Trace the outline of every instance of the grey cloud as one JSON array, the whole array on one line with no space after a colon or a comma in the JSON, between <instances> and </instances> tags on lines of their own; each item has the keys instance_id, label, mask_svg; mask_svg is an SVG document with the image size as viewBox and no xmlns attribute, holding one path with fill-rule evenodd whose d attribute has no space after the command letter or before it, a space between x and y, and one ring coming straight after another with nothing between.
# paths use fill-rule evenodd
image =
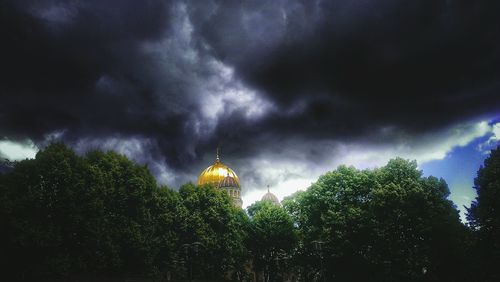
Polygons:
<instances>
[{"instance_id":1,"label":"grey cloud","mask_svg":"<svg viewBox=\"0 0 500 282\"><path fill-rule=\"evenodd\" d=\"M238 168L242 177L255 187L293 178L297 172L280 170L280 177L267 177L256 171L259 160L272 157L276 162L295 161L320 169L333 163L327 159L340 154L335 145L368 140L371 145L390 144L401 134L416 137L445 129L452 125L482 116L494 116L500 105L500 85L498 80L500 69L498 1L405 1L287 1L3 1L0 5L0 32L4 43L0 47L0 135L19 140L30 138L42 147L53 133L61 133L54 139L66 141L80 152L95 148L115 149L149 166L162 181L175 186L187 180L195 180L198 172L212 161L215 147L221 145L228 162Z\"/></svg>"}]
</instances>

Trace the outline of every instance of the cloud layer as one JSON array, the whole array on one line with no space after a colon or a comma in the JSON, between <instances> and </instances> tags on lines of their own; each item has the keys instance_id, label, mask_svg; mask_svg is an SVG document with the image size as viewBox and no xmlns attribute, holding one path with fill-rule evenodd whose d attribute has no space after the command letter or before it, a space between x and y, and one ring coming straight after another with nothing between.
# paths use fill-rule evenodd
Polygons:
<instances>
[{"instance_id":1,"label":"cloud layer","mask_svg":"<svg viewBox=\"0 0 500 282\"><path fill-rule=\"evenodd\" d=\"M149 165L161 182L176 186L188 180L195 180L197 173L211 162L216 145L222 146L224 159L238 171L249 191L298 179L297 174L319 174L342 162L371 165L370 150L378 161L387 151L409 157L433 159L441 157L451 145L462 146L489 129L476 127L480 121L497 115L500 104L500 33L499 2L491 0L479 1L426 0L422 1L319 1L42 1L3 1L0 5L0 29L3 43L0 47L0 137L12 140L31 140L41 147L51 140L63 140L81 152L94 148L115 149Z\"/></svg>"}]
</instances>

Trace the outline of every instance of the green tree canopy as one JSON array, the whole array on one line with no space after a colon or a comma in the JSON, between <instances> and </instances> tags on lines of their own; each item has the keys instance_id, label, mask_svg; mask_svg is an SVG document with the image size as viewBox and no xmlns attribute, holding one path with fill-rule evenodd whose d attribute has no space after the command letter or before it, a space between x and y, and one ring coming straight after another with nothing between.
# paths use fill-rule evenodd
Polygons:
<instances>
[{"instance_id":1,"label":"green tree canopy","mask_svg":"<svg viewBox=\"0 0 500 282\"><path fill-rule=\"evenodd\" d=\"M296 232L294 228L292 219L283 208L269 201L257 201L248 208L248 212L251 216L249 237L248 244L253 256L253 265L256 270L264 272L266 281L272 281L278 278L277 274L286 269L287 260L291 255L297 241Z\"/></svg>"},{"instance_id":2,"label":"green tree canopy","mask_svg":"<svg viewBox=\"0 0 500 282\"><path fill-rule=\"evenodd\" d=\"M416 164L399 158L390 161L386 166L373 170L358 170L352 167L341 166L336 170L323 175L307 191L298 193L284 200L285 208L293 217L299 229L303 248L301 252L302 264L312 270L318 265L318 254L311 253L313 240L325 241L323 254L327 267L328 280L335 277L341 281L363 280L406 281L428 279L433 280L447 280L451 277L459 278L456 269L456 265L462 265L461 243L466 233L465 227L460 223L458 212L451 201L446 198L449 193L446 183L433 177L423 177Z\"/></svg>"},{"instance_id":3,"label":"green tree canopy","mask_svg":"<svg viewBox=\"0 0 500 282\"><path fill-rule=\"evenodd\" d=\"M232 275L233 280L242 279L249 257L255 270L264 272L267 281L283 279L280 275L292 269L302 281L328 280L347 281L450 281L471 280L464 259L470 245L468 229L460 222L456 208L448 198L449 191L445 181L432 177L424 177L414 162L401 159L392 160L385 166L371 171L342 166L322 176L306 191L298 192L284 201L284 207L268 202L256 202L245 211L235 207L227 193L212 186L183 185L178 192L159 186L147 168L113 152L92 151L80 157L63 144L53 144L38 153L35 159L16 162L12 171L0 175L0 260L7 280L32 280L64 278L80 274L117 277L130 275L153 276L164 279L168 276L178 279L194 278L225 279ZM500 154L496 149L486 161L475 182L478 196L468 212L471 223L479 237L485 267L493 268L498 260L498 182ZM322 250L314 249L314 241L323 241ZM488 277L494 281L498 275L490 272Z\"/></svg>"},{"instance_id":4,"label":"green tree canopy","mask_svg":"<svg viewBox=\"0 0 500 282\"><path fill-rule=\"evenodd\" d=\"M0 177L0 220L2 235L0 256L8 275L13 279L31 279L30 277L54 277L82 273L134 274L151 273L156 269L167 264L178 240L178 235L175 228L179 209L179 197L165 188L158 188L154 178L145 167L137 165L125 157L112 152L105 153L94 151L81 158L63 144L53 144L37 154L35 159L18 162L13 171Z\"/></svg>"},{"instance_id":5,"label":"green tree canopy","mask_svg":"<svg viewBox=\"0 0 500 282\"><path fill-rule=\"evenodd\" d=\"M276 205L270 201L257 201L246 208L248 214L251 218L259 211L264 208L271 208L269 207Z\"/></svg>"},{"instance_id":6,"label":"green tree canopy","mask_svg":"<svg viewBox=\"0 0 500 282\"><path fill-rule=\"evenodd\" d=\"M234 205L227 192L216 188L210 185L198 186L191 184L186 184L181 187L179 192L183 206L186 208L187 214L184 218L184 227L181 233L182 244L191 244L198 242L202 244L201 250L194 257L190 258L194 264L194 276L198 275L215 279L220 279L229 273L236 275L243 273L243 267L248 257L245 242L247 235L248 218L242 210Z\"/></svg>"},{"instance_id":7,"label":"green tree canopy","mask_svg":"<svg viewBox=\"0 0 500 282\"><path fill-rule=\"evenodd\" d=\"M478 245L479 263L481 270L481 278L485 281L500 281L500 270L498 267L500 264L500 146L496 149L491 151L490 156L484 161L484 165L478 170L474 183L474 187L477 193L477 197L468 210L467 217L472 227L476 231L478 239Z\"/></svg>"}]
</instances>

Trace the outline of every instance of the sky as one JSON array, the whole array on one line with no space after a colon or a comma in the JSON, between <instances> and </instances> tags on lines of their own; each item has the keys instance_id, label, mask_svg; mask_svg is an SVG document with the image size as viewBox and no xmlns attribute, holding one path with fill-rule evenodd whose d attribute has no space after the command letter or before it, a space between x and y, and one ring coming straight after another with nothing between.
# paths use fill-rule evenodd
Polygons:
<instances>
[{"instance_id":1,"label":"sky","mask_svg":"<svg viewBox=\"0 0 500 282\"><path fill-rule=\"evenodd\" d=\"M267 185L281 199L297 190L306 188L320 176L342 164L363 168L381 167L390 159L399 156L417 161L424 174L443 177L450 186L451 198L461 210L474 198L473 181L477 170L490 150L500 143L500 34L499 1L431 0L366 0L186 1L56 1L4 0L0 7L0 157L15 160L34 157L35 153L52 142L62 141L82 154L91 149L115 150L149 167L159 182L175 189L189 181L195 182L199 173L214 161L216 148L220 146L222 161L234 169L241 179L244 206L251 204L265 193Z\"/></svg>"}]
</instances>

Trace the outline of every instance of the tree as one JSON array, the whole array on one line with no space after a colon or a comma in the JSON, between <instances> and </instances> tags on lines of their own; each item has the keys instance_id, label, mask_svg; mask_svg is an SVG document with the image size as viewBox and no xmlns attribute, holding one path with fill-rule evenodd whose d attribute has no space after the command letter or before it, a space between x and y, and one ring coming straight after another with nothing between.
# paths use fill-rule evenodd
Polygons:
<instances>
[{"instance_id":1,"label":"tree","mask_svg":"<svg viewBox=\"0 0 500 282\"><path fill-rule=\"evenodd\" d=\"M82 247L79 240L74 237L80 236L79 229L80 217L75 217L77 213L81 213L87 207L81 206L76 207L73 203L82 203L83 198L87 195L85 191L86 186L81 180L86 167L80 158L72 151L61 144L55 144L37 154L36 159L22 161L17 164L12 172L2 176L1 181L1 210L2 250L0 255L7 271L6 275L12 279L29 279L31 275L35 276L51 276L60 273L67 273L76 268L83 268L81 251Z\"/></svg>"},{"instance_id":2,"label":"tree","mask_svg":"<svg viewBox=\"0 0 500 282\"><path fill-rule=\"evenodd\" d=\"M177 215L183 213L177 193L158 187L154 178L147 169L132 162L125 157L112 152L105 153L94 151L81 158L63 144L53 144L38 153L35 159L22 161L16 164L14 170L0 177L0 226L1 230L0 259L5 268L4 276L11 280L28 280L47 279L75 275L82 273L101 275L108 274L119 276L134 274L149 275L163 270L172 260L173 253L177 251L177 246L180 224Z\"/></svg>"},{"instance_id":3,"label":"tree","mask_svg":"<svg viewBox=\"0 0 500 282\"><path fill-rule=\"evenodd\" d=\"M250 231L248 243L249 248L253 255L253 266L259 271L263 271L264 275L265 281L275 281L278 277L278 273L283 273L283 269L295 246L296 242L296 234L291 217L286 212L283 208L268 201L259 201L248 207L248 212L251 216L250 225Z\"/></svg>"},{"instance_id":4,"label":"tree","mask_svg":"<svg viewBox=\"0 0 500 282\"><path fill-rule=\"evenodd\" d=\"M155 210L160 199L157 195L158 189L155 179L147 169L132 162L125 157L112 152L105 153L98 151L94 151L87 154L84 159L89 167L90 174L84 176L88 183L87 190L93 192L98 204L92 207L93 215L87 214L84 224L88 230L92 230L92 237L90 249L99 249L103 257L95 257L93 261L100 265L106 265L110 268L123 273L135 272L140 274L149 271L154 259L151 255L154 251L153 240L157 228L154 224L160 210Z\"/></svg>"},{"instance_id":5,"label":"tree","mask_svg":"<svg viewBox=\"0 0 500 282\"><path fill-rule=\"evenodd\" d=\"M466 281L470 279L466 265L466 247L468 243L468 230L460 221L458 212L451 200L447 199L450 193L445 180L432 177L423 177L415 161L410 162L399 158L390 161L385 167L375 171L377 186L371 193L372 200L370 206L371 210L376 220L373 253L381 254L390 259L392 276L394 280L427 280L440 281L444 280L461 281Z\"/></svg>"},{"instance_id":6,"label":"tree","mask_svg":"<svg viewBox=\"0 0 500 282\"><path fill-rule=\"evenodd\" d=\"M500 281L500 271L498 267L500 264L500 146L496 149L491 151L490 156L484 160L484 165L477 171L477 176L474 181L474 188L478 194L468 210L467 217L472 228L476 231L478 242L479 263L481 270L481 278L485 281Z\"/></svg>"},{"instance_id":7,"label":"tree","mask_svg":"<svg viewBox=\"0 0 500 282\"><path fill-rule=\"evenodd\" d=\"M356 268L367 269L361 265L357 256L360 251L354 248L361 249L364 238L369 237L367 222L369 218L363 214L367 213L366 202L371 185L368 171L361 172L354 169L341 166L335 171L330 172L319 178L307 191L298 193L285 199L283 202L286 210L293 216L295 223L298 227L301 241L296 260L298 264L302 266L304 279L312 281L325 274L325 269L320 269L323 257L328 268L326 274L330 276L327 280L331 280L334 273L338 277L345 271L347 275L357 275L367 271L349 271L346 267L352 269ZM313 245L314 240L325 242L323 253L316 252Z\"/></svg>"},{"instance_id":8,"label":"tree","mask_svg":"<svg viewBox=\"0 0 500 282\"><path fill-rule=\"evenodd\" d=\"M152 224L154 228L149 238L151 245L149 256L153 259L152 264L153 268L152 271L153 275L161 281L166 280L169 274L181 272L176 263L179 258L179 251L182 241L180 237L184 229L184 220L189 212L182 203L179 193L164 186L158 189L154 196L156 198L153 202L152 210L154 215Z\"/></svg>"},{"instance_id":9,"label":"tree","mask_svg":"<svg viewBox=\"0 0 500 282\"><path fill-rule=\"evenodd\" d=\"M190 183L182 186L179 191L181 201L187 212L184 218L183 228L180 235L182 245L197 243L201 243L201 249L196 253L186 252L187 263L191 270L194 276L215 279L222 279L227 275L244 275L244 265L248 258L245 243L247 232L248 218L244 212L235 206L226 192L210 185L196 186Z\"/></svg>"},{"instance_id":10,"label":"tree","mask_svg":"<svg viewBox=\"0 0 500 282\"><path fill-rule=\"evenodd\" d=\"M458 212L450 200L446 199L449 193L446 183L433 177L423 177L415 162L411 162L398 158L389 162L386 166L379 169L361 171L351 167L341 166L336 170L323 175L307 190L284 200L285 209L293 216L295 223L299 227L302 248L298 260L308 270L309 280L313 280L315 273L319 272L318 254L322 256L327 266L326 273L328 280L335 279L342 281L360 280L381 281L456 280L461 278L455 266L463 264L463 255L460 251L467 229L460 223ZM317 240L325 242L322 254L311 253L312 242Z\"/></svg>"},{"instance_id":11,"label":"tree","mask_svg":"<svg viewBox=\"0 0 500 282\"><path fill-rule=\"evenodd\" d=\"M269 201L256 201L251 205L246 208L247 212L250 218L253 218L255 214L264 208L268 208L275 205L275 204Z\"/></svg>"}]
</instances>

